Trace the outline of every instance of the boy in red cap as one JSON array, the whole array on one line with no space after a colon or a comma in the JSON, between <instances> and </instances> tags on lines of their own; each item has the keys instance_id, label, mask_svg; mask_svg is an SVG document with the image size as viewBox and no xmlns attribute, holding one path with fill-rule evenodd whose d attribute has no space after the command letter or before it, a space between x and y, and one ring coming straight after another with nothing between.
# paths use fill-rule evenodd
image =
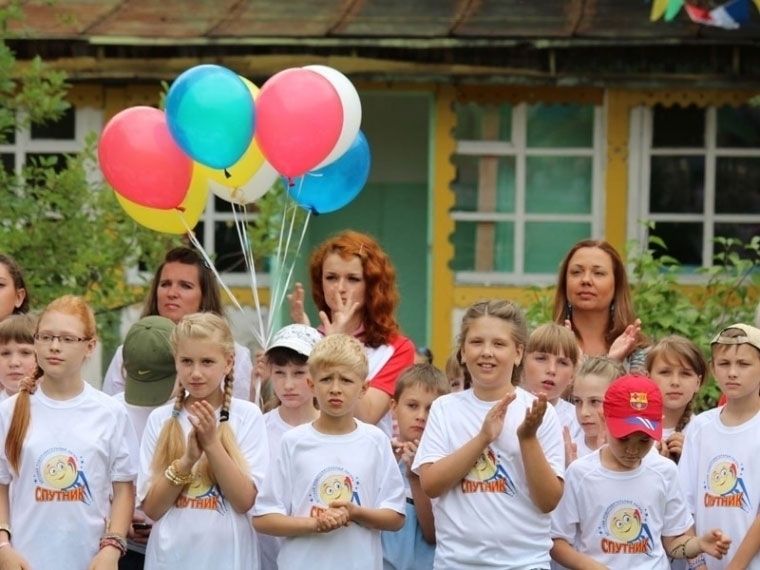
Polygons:
<instances>
[{"instance_id":1,"label":"boy in red cap","mask_svg":"<svg viewBox=\"0 0 760 570\"><path fill-rule=\"evenodd\" d=\"M678 484L677 467L673 462L652 451L655 441L661 439L663 408L662 397L658 385L645 376L627 375L612 382L604 395L603 414L607 435L607 444L594 452L575 461L566 469L564 495L552 517L553 559L571 570L624 569L670 570L670 559L694 558L705 553L720 559L727 551L731 541L717 529L698 537L692 535L693 520Z\"/></svg>"}]
</instances>

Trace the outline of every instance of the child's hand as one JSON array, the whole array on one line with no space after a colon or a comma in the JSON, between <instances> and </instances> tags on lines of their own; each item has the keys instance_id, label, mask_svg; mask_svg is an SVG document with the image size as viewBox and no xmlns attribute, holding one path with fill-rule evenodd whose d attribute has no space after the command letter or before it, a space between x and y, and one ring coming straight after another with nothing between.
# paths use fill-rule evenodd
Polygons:
<instances>
[{"instance_id":1,"label":"child's hand","mask_svg":"<svg viewBox=\"0 0 760 570\"><path fill-rule=\"evenodd\" d=\"M333 507L331 506L323 512L317 517L317 533L323 533L328 532L347 525L349 521L348 509L341 507Z\"/></svg>"},{"instance_id":2,"label":"child's hand","mask_svg":"<svg viewBox=\"0 0 760 570\"><path fill-rule=\"evenodd\" d=\"M516 393L513 391L508 393L491 408L484 419L480 432L487 440L490 443L497 439L501 433L509 404L516 398Z\"/></svg>"},{"instance_id":3,"label":"child's hand","mask_svg":"<svg viewBox=\"0 0 760 570\"><path fill-rule=\"evenodd\" d=\"M401 461L403 455L404 449L404 442L396 439L391 440L391 444L394 456L397 462Z\"/></svg>"},{"instance_id":4,"label":"child's hand","mask_svg":"<svg viewBox=\"0 0 760 570\"><path fill-rule=\"evenodd\" d=\"M530 408L526 413L523 421L517 430L518 439L522 440L531 438L535 436L539 427L543 421L543 417L547 407L546 393L540 392Z\"/></svg>"},{"instance_id":5,"label":"child's hand","mask_svg":"<svg viewBox=\"0 0 760 570\"><path fill-rule=\"evenodd\" d=\"M187 443L184 455L180 460L180 463L190 467L190 471L200 458L203 451L197 436L196 430L193 426L188 434L187 439Z\"/></svg>"},{"instance_id":6,"label":"child's hand","mask_svg":"<svg viewBox=\"0 0 760 570\"><path fill-rule=\"evenodd\" d=\"M419 445L419 440L415 440L412 442L405 442L403 446L402 453L400 460L404 462L407 467L407 471L410 471Z\"/></svg>"},{"instance_id":7,"label":"child's hand","mask_svg":"<svg viewBox=\"0 0 760 570\"><path fill-rule=\"evenodd\" d=\"M682 452L684 439L684 434L681 432L674 432L663 442L667 445L662 446L667 449L667 456L677 461L680 457Z\"/></svg>"},{"instance_id":8,"label":"child's hand","mask_svg":"<svg viewBox=\"0 0 760 570\"><path fill-rule=\"evenodd\" d=\"M566 462L566 467L570 465L574 461L577 459L577 445L573 442L571 437L569 428L565 425L563 428L563 437L565 453Z\"/></svg>"},{"instance_id":9,"label":"child's hand","mask_svg":"<svg viewBox=\"0 0 760 570\"><path fill-rule=\"evenodd\" d=\"M344 521L343 526L347 525L353 518L358 507L357 505L353 503L349 500L350 501L334 501L329 504L329 509L336 509L340 511L345 512L346 518L345 523Z\"/></svg>"},{"instance_id":10,"label":"child's hand","mask_svg":"<svg viewBox=\"0 0 760 570\"><path fill-rule=\"evenodd\" d=\"M287 295L290 306L290 314L292 322L296 324L303 324L309 326L310 324L309 318L304 309L304 303L305 295L302 283L296 282L292 293Z\"/></svg>"},{"instance_id":11,"label":"child's hand","mask_svg":"<svg viewBox=\"0 0 760 570\"><path fill-rule=\"evenodd\" d=\"M701 551L719 560L727 553L732 541L719 529L714 529L698 537L698 543Z\"/></svg>"},{"instance_id":12,"label":"child's hand","mask_svg":"<svg viewBox=\"0 0 760 570\"><path fill-rule=\"evenodd\" d=\"M32 570L28 562L23 558L19 552L14 550L10 545L0 549L0 570Z\"/></svg>"},{"instance_id":13,"label":"child's hand","mask_svg":"<svg viewBox=\"0 0 760 570\"><path fill-rule=\"evenodd\" d=\"M621 335L614 340L608 352L608 357L612 359L620 362L624 361L633 348L638 338L641 328L641 319L636 319L633 324L628 325Z\"/></svg>"},{"instance_id":14,"label":"child's hand","mask_svg":"<svg viewBox=\"0 0 760 570\"><path fill-rule=\"evenodd\" d=\"M204 400L195 402L189 407L189 420L193 426L199 445L204 450L218 441L216 434L217 426L217 418L214 408Z\"/></svg>"}]
</instances>

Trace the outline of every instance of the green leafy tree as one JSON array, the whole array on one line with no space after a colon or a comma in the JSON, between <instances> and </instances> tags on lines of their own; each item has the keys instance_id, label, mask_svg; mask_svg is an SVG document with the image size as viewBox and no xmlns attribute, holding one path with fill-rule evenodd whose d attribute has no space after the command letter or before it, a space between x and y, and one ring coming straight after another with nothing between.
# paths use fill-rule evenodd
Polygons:
<instances>
[{"instance_id":1,"label":"green leafy tree","mask_svg":"<svg viewBox=\"0 0 760 570\"><path fill-rule=\"evenodd\" d=\"M0 250L13 256L24 269L34 309L39 308L54 298L66 293L83 294L98 314L102 336L112 329L108 325L118 320L118 309L142 300L142 289L126 286L125 269L141 262L152 268L173 240L143 228L126 215L117 202L113 191L102 183L95 158L97 135L92 132L82 153L70 156L47 156L28 160L19 173L0 169L0 186L4 193L0 215ZM58 121L70 107L66 99L68 87L65 74L50 69L38 58L21 67L6 42L9 20L23 17L17 2L0 10L0 141L7 143L17 131Z\"/></svg>"}]
</instances>

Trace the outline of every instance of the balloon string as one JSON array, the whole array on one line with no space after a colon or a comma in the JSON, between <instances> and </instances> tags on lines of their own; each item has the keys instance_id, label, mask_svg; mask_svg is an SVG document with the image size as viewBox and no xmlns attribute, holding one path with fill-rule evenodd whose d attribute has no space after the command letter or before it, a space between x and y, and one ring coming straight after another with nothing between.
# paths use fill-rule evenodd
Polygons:
<instances>
[{"instance_id":1,"label":"balloon string","mask_svg":"<svg viewBox=\"0 0 760 570\"><path fill-rule=\"evenodd\" d=\"M259 338L268 338L261 314L261 306L258 289L254 255L247 231L247 226L245 218L245 205L240 205L244 215L239 218L237 208L233 202L232 210L236 228L246 264L250 275L250 284L259 326ZM261 348L267 348L263 344Z\"/></svg>"},{"instance_id":2,"label":"balloon string","mask_svg":"<svg viewBox=\"0 0 760 570\"><path fill-rule=\"evenodd\" d=\"M272 288L271 302L273 307L279 308L279 305L274 304L280 296L280 291L282 284L280 269L284 268L284 261L288 246L287 243L283 250L283 243L285 232L285 227L288 215L289 205L288 192L285 192L283 196L282 215L280 221L280 226L276 251L275 256L277 263L278 272L275 278ZM274 311L269 313L268 324L268 329L271 331L274 319ZM292 178L289 178L289 184L292 185Z\"/></svg>"},{"instance_id":3,"label":"balloon string","mask_svg":"<svg viewBox=\"0 0 760 570\"><path fill-rule=\"evenodd\" d=\"M245 311L227 285L223 281L215 266L200 242L199 241L183 216L179 215L181 221L186 229L186 233L191 243L199 252L202 256L206 264L213 273L219 284L232 302L240 312L241 314L245 315ZM253 333L257 341L263 346L263 340L258 332L253 329Z\"/></svg>"},{"instance_id":4,"label":"balloon string","mask_svg":"<svg viewBox=\"0 0 760 570\"><path fill-rule=\"evenodd\" d=\"M299 252L303 243L311 216L311 212L307 210L307 213L295 253L291 262L290 265L283 289L277 302L279 307L284 302L285 296L290 283ZM294 207L294 213L293 218L295 218L296 210Z\"/></svg>"},{"instance_id":5,"label":"balloon string","mask_svg":"<svg viewBox=\"0 0 760 570\"><path fill-rule=\"evenodd\" d=\"M297 218L298 208L295 201L290 201L287 192L284 197L283 213L281 224L277 255L278 263L278 267L284 270L288 267L286 262L291 246L295 224ZM303 243L310 216L308 213L296 248L291 257L292 257L286 279L283 282L282 278L283 272L278 272L272 298L273 306L278 308L282 306L291 280L295 264ZM289 209L291 212L290 221L284 248L282 247L283 237L285 233L285 225L287 221ZM272 310L269 315L268 330L271 337L274 313ZM298 192L299 194L304 181L304 177L300 178ZM292 204L289 208L289 203Z\"/></svg>"}]
</instances>

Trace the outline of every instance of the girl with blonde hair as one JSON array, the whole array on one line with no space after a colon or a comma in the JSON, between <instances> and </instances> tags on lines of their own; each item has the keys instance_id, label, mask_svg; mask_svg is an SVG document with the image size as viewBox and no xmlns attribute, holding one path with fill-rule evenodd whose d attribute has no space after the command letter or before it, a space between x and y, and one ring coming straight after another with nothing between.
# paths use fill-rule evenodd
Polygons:
<instances>
[{"instance_id":1,"label":"girl with blonde hair","mask_svg":"<svg viewBox=\"0 0 760 570\"><path fill-rule=\"evenodd\" d=\"M155 521L146 550L145 569L176 568L205 570L214 567L235 570L258 568L257 542L247 513L253 505L268 465L269 454L265 426L260 410L252 403L232 397L233 390L234 342L230 328L222 318L212 313L197 313L181 317L171 336L180 389L175 401L155 410L149 418L141 444L138 499L145 514Z\"/></svg>"}]
</instances>

